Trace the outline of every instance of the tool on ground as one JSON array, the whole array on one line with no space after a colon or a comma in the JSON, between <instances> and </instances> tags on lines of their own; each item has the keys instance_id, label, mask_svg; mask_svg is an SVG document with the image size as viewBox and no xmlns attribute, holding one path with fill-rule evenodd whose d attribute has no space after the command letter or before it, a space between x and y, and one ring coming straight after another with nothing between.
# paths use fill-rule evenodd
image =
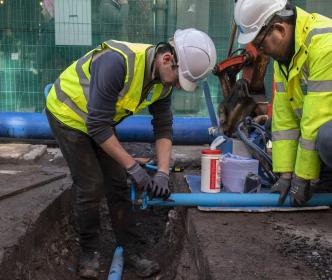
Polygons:
<instances>
[{"instance_id":1,"label":"tool on ground","mask_svg":"<svg viewBox=\"0 0 332 280\"><path fill-rule=\"evenodd\" d=\"M245 179L244 186L244 193L255 193L255 192L259 193L261 189L261 180L260 176L254 173L250 172L249 172L246 177Z\"/></svg>"}]
</instances>

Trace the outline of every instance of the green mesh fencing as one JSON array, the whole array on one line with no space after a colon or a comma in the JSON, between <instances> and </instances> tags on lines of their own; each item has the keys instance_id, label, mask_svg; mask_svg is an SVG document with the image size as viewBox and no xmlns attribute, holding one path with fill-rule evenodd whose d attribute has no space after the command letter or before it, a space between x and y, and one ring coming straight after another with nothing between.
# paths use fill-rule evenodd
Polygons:
<instances>
[{"instance_id":1,"label":"green mesh fencing","mask_svg":"<svg viewBox=\"0 0 332 280\"><path fill-rule=\"evenodd\" d=\"M133 42L155 43L168 40L177 28L195 27L208 33L214 41L217 48L218 61L223 60L226 56L233 15L234 0L94 0L0 0L0 111L21 111L40 112L44 108L45 100L43 91L46 84L53 82L64 68L104 40L110 39L125 40ZM197 116L208 116L208 112L201 86L192 95L176 89L173 96L173 110L176 115ZM291 2L311 12L315 11L328 16L332 16L332 2L328 0L313 1L295 0ZM221 99L219 80L211 74L208 79L214 104L217 106ZM272 72L270 65L266 80L267 88L270 93Z\"/></svg>"}]
</instances>

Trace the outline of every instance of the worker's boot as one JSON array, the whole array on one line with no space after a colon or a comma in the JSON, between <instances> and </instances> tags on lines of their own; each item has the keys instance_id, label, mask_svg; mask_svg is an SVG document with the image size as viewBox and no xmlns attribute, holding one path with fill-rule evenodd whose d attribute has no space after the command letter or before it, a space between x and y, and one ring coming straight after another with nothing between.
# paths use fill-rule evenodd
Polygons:
<instances>
[{"instance_id":1,"label":"worker's boot","mask_svg":"<svg viewBox=\"0 0 332 280\"><path fill-rule=\"evenodd\" d=\"M98 279L100 267L99 260L99 253L97 252L82 252L80 257L78 271L79 276L83 278L90 279Z\"/></svg>"},{"instance_id":2,"label":"worker's boot","mask_svg":"<svg viewBox=\"0 0 332 280\"><path fill-rule=\"evenodd\" d=\"M148 277L160 271L160 268L158 263L143 256L144 255L136 254L125 254L125 264L126 264L133 268L136 274L141 277Z\"/></svg>"}]
</instances>

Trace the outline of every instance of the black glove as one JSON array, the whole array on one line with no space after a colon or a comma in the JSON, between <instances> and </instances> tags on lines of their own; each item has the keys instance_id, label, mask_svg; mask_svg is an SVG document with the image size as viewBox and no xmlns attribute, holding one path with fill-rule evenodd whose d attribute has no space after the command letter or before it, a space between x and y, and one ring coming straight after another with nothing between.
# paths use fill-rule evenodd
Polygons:
<instances>
[{"instance_id":1,"label":"black glove","mask_svg":"<svg viewBox=\"0 0 332 280\"><path fill-rule=\"evenodd\" d=\"M278 204L281 205L283 204L286 198L291 185L291 179L289 179L279 178L279 179L271 188L271 192L274 193L280 193L280 198L279 196Z\"/></svg>"},{"instance_id":2,"label":"black glove","mask_svg":"<svg viewBox=\"0 0 332 280\"><path fill-rule=\"evenodd\" d=\"M170 196L171 193L169 187L169 175L161 171L157 171L152 180L152 188L150 193L151 197L151 198L156 197L160 197L166 199Z\"/></svg>"},{"instance_id":3,"label":"black glove","mask_svg":"<svg viewBox=\"0 0 332 280\"><path fill-rule=\"evenodd\" d=\"M150 176L148 174L136 161L135 164L131 166L131 167L127 169L127 173L129 174L131 178L137 185L137 189L141 191L146 191L150 192L152 187L152 180Z\"/></svg>"},{"instance_id":4,"label":"black glove","mask_svg":"<svg viewBox=\"0 0 332 280\"><path fill-rule=\"evenodd\" d=\"M291 199L291 205L296 207L305 206L306 202L311 198L312 194L310 188L310 181L297 177L293 177L291 183L290 193Z\"/></svg>"}]
</instances>

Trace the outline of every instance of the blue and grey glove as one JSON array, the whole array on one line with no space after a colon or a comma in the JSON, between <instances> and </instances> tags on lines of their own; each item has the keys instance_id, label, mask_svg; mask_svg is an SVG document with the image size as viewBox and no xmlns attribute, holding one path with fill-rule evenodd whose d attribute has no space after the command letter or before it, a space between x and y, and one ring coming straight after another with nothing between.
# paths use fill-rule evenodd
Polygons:
<instances>
[{"instance_id":1,"label":"blue and grey glove","mask_svg":"<svg viewBox=\"0 0 332 280\"><path fill-rule=\"evenodd\" d=\"M162 171L157 171L152 180L152 188L150 193L150 197L152 198L155 197L157 198L158 197L166 199L170 196L171 193L169 187L169 175Z\"/></svg>"},{"instance_id":2,"label":"blue and grey glove","mask_svg":"<svg viewBox=\"0 0 332 280\"><path fill-rule=\"evenodd\" d=\"M278 202L279 205L282 205L284 202L286 198L290 188L291 184L291 179L289 179L279 178L279 179L271 188L271 192L274 193L278 193L280 194Z\"/></svg>"},{"instance_id":3,"label":"blue and grey glove","mask_svg":"<svg viewBox=\"0 0 332 280\"><path fill-rule=\"evenodd\" d=\"M289 193L290 193L291 201L291 205L297 207L305 206L306 202L311 198L312 194L310 188L310 181L299 177L293 176L292 180L291 181L291 187Z\"/></svg>"},{"instance_id":4,"label":"blue and grey glove","mask_svg":"<svg viewBox=\"0 0 332 280\"><path fill-rule=\"evenodd\" d=\"M145 170L136 162L134 164L126 170L130 177L137 185L137 189L141 191L146 191L150 192L152 188L152 180L151 178Z\"/></svg>"}]
</instances>

